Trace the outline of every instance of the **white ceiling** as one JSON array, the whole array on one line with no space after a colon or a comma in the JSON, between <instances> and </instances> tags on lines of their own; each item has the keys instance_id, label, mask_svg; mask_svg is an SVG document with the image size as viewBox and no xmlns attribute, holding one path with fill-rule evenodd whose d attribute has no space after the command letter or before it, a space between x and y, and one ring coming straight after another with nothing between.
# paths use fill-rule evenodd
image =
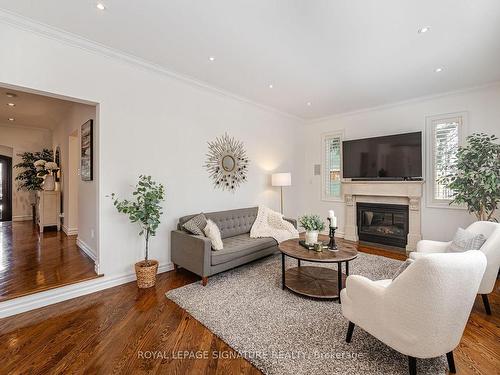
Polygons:
<instances>
[{"instance_id":1,"label":"white ceiling","mask_svg":"<svg viewBox=\"0 0 500 375\"><path fill-rule=\"evenodd\" d=\"M96 7L97 1L29 0L0 0L0 7L111 47L251 100L305 118L315 118L458 89L500 80L500 0L285 0L196 0L140 1L102 0L108 9L100 12ZM422 35L416 31L423 26L431 26L430 31ZM437 67L443 67L442 73L434 73ZM216 56L214 63L208 60L208 56Z\"/></svg>"},{"instance_id":2,"label":"white ceiling","mask_svg":"<svg viewBox=\"0 0 500 375\"><path fill-rule=\"evenodd\" d=\"M80 105L73 102L36 94L19 91L6 88L0 86L0 123L5 124L10 124L13 126L24 126L48 129L52 130L67 117L70 110L73 105ZM16 95L14 98L7 97L6 93L12 93ZM14 107L9 106L8 103L14 103ZM8 121L11 117L16 121Z\"/></svg>"}]
</instances>

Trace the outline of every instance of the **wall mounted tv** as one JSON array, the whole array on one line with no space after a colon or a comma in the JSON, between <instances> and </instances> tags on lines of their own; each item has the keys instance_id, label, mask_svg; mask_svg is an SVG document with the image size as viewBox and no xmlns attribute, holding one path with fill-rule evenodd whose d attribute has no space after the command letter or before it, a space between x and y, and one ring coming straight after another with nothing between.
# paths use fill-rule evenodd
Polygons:
<instances>
[{"instance_id":1,"label":"wall mounted tv","mask_svg":"<svg viewBox=\"0 0 500 375\"><path fill-rule=\"evenodd\" d=\"M409 133L378 137L345 141L342 143L343 153L343 177L360 180L374 180L381 179L404 180L417 180L422 178L422 132Z\"/></svg>"}]
</instances>

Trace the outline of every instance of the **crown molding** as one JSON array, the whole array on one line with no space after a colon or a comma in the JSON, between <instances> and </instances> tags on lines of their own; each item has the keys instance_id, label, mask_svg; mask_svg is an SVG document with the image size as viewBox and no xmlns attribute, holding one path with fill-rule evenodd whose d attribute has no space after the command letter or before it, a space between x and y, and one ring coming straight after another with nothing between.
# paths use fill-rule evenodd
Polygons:
<instances>
[{"instance_id":1,"label":"crown molding","mask_svg":"<svg viewBox=\"0 0 500 375\"><path fill-rule=\"evenodd\" d=\"M266 111L304 122L304 118L280 110L246 98L194 78L165 68L161 66L138 57L107 46L72 33L37 21L0 8L0 21L11 26L34 33L40 36L52 39L66 44L75 47L119 61L176 79L195 87L254 106Z\"/></svg>"},{"instance_id":2,"label":"crown molding","mask_svg":"<svg viewBox=\"0 0 500 375\"><path fill-rule=\"evenodd\" d=\"M335 114L318 118L315 118L306 120L307 125L310 125L322 122L360 114L388 109L410 104L416 104L418 103L450 96L456 96L468 93L485 90L486 89L496 87L500 87L500 81L496 81L485 84L472 86L456 90L438 93L414 98L401 101L393 102L377 106L364 108L357 110Z\"/></svg>"}]
</instances>

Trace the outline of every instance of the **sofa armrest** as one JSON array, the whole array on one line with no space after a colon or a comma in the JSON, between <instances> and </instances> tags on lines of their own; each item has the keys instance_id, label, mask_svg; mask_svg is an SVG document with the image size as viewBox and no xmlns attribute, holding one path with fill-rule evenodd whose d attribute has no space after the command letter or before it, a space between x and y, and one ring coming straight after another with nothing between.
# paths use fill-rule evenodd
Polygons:
<instances>
[{"instance_id":1,"label":"sofa armrest","mask_svg":"<svg viewBox=\"0 0 500 375\"><path fill-rule=\"evenodd\" d=\"M200 276L205 277L210 275L211 259L211 241L205 237L196 235L192 235L180 230L171 231L171 259L173 263L194 273Z\"/></svg>"},{"instance_id":2,"label":"sofa armrest","mask_svg":"<svg viewBox=\"0 0 500 375\"><path fill-rule=\"evenodd\" d=\"M297 221L296 219L283 217L284 220L291 223L297 230Z\"/></svg>"}]
</instances>

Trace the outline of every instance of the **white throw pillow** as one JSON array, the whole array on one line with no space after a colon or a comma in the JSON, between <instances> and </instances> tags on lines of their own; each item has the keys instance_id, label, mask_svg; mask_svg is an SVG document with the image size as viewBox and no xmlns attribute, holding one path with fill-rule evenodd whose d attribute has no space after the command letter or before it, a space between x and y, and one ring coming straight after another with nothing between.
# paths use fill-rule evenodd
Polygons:
<instances>
[{"instance_id":1,"label":"white throw pillow","mask_svg":"<svg viewBox=\"0 0 500 375\"><path fill-rule=\"evenodd\" d=\"M476 233L459 228L456 233L451 244L447 247L447 252L464 252L470 250L479 250L487 239L484 235Z\"/></svg>"},{"instance_id":2,"label":"white throw pillow","mask_svg":"<svg viewBox=\"0 0 500 375\"><path fill-rule=\"evenodd\" d=\"M223 248L223 244L220 231L218 227L212 220L208 219L207 224L204 229L204 232L207 238L208 237L211 241L213 251L214 250L222 250Z\"/></svg>"}]
</instances>

